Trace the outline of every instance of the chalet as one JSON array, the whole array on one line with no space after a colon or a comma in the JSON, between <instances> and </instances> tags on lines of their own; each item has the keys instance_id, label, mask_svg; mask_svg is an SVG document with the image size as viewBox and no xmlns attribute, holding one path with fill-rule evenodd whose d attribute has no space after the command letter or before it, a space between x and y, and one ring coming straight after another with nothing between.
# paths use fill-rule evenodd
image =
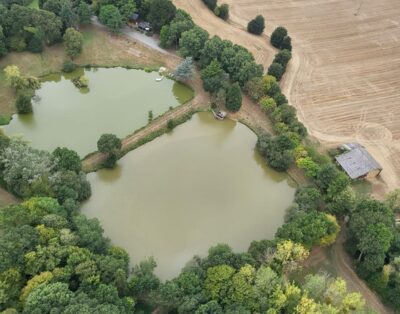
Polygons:
<instances>
[{"instance_id":1,"label":"chalet","mask_svg":"<svg viewBox=\"0 0 400 314\"><path fill-rule=\"evenodd\" d=\"M341 148L347 151L335 158L337 162L343 169L348 175L352 179L370 178L377 176L381 173L382 169L381 165L375 160L363 146L357 143L351 143L347 144L343 144Z\"/></svg>"}]
</instances>

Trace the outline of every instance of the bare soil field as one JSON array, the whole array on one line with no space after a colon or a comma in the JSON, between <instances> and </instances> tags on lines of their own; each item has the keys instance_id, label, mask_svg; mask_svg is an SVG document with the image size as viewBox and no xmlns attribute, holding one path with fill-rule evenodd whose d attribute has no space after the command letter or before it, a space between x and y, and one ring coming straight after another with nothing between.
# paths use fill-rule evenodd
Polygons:
<instances>
[{"instance_id":1,"label":"bare soil field","mask_svg":"<svg viewBox=\"0 0 400 314\"><path fill-rule=\"evenodd\" d=\"M258 62L268 67L274 50L266 42L274 28L281 25L287 28L291 36L294 49L294 56L282 82L282 86L292 105L297 108L300 120L306 125L311 135L318 139L326 147L331 147L343 142L357 141L364 145L382 165L384 169L380 178L373 180L373 193L380 198L386 192L400 186L400 96L400 2L396 0L290 0L223 0L230 5L230 22L226 23L215 17L203 4L200 0L174 0L175 4L191 13L196 22L211 33L233 41L246 47L253 52ZM243 30L249 21L258 14L264 15L267 25L264 37L256 37L248 34Z\"/></svg>"}]
</instances>

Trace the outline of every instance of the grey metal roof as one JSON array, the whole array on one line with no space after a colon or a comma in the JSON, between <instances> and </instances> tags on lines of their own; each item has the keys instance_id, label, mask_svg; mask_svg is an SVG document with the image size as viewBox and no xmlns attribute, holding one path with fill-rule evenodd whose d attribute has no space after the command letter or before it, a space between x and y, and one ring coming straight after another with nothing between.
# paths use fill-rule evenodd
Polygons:
<instances>
[{"instance_id":1,"label":"grey metal roof","mask_svg":"<svg viewBox=\"0 0 400 314\"><path fill-rule=\"evenodd\" d=\"M351 143L346 145L352 148L350 151L336 157L337 161L349 176L354 179L367 175L370 171L375 170L382 170L381 166L368 152L364 147L356 143Z\"/></svg>"}]
</instances>

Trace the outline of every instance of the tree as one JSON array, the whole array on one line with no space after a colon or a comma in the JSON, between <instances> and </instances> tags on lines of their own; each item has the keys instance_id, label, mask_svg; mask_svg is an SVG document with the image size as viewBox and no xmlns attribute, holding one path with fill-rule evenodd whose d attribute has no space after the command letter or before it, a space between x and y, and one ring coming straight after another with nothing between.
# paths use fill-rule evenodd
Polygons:
<instances>
[{"instance_id":1,"label":"tree","mask_svg":"<svg viewBox=\"0 0 400 314\"><path fill-rule=\"evenodd\" d=\"M63 39L64 37L64 44L67 55L72 59L79 55L82 51L83 45L83 35L79 32L77 31L73 28L68 28L65 33Z\"/></svg>"},{"instance_id":2,"label":"tree","mask_svg":"<svg viewBox=\"0 0 400 314\"><path fill-rule=\"evenodd\" d=\"M163 26L168 24L172 21L175 16L176 12L176 8L173 3L169 0L149 0L149 11L147 15L147 19L151 24L155 32L159 32Z\"/></svg>"},{"instance_id":3,"label":"tree","mask_svg":"<svg viewBox=\"0 0 400 314\"><path fill-rule=\"evenodd\" d=\"M217 4L217 0L202 0L207 7L211 10L214 11L215 7L216 9Z\"/></svg>"},{"instance_id":4,"label":"tree","mask_svg":"<svg viewBox=\"0 0 400 314\"><path fill-rule=\"evenodd\" d=\"M60 15L61 20L65 29L70 28L76 27L79 21L79 16L73 11L72 4L69 2L64 2L61 8Z\"/></svg>"},{"instance_id":5,"label":"tree","mask_svg":"<svg viewBox=\"0 0 400 314\"><path fill-rule=\"evenodd\" d=\"M183 33L180 39L179 44L180 47L179 52L183 57L187 57L192 56L194 60L199 60L203 48L209 37L209 33L199 27L196 26L191 29Z\"/></svg>"},{"instance_id":6,"label":"tree","mask_svg":"<svg viewBox=\"0 0 400 314\"><path fill-rule=\"evenodd\" d=\"M290 51L292 50L291 37L289 36L285 36L281 44L281 49L284 49Z\"/></svg>"},{"instance_id":7,"label":"tree","mask_svg":"<svg viewBox=\"0 0 400 314\"><path fill-rule=\"evenodd\" d=\"M203 89L211 93L215 93L223 86L225 81L226 81L226 74L223 70L220 63L216 60L213 60L205 69L201 71L201 78L203 82Z\"/></svg>"},{"instance_id":8,"label":"tree","mask_svg":"<svg viewBox=\"0 0 400 314\"><path fill-rule=\"evenodd\" d=\"M139 265L135 265L132 270L132 277L129 283L129 289L133 296L140 297L147 294L152 291L157 289L160 284L160 280L154 274L154 270L157 265L154 259L152 257L148 259L140 262Z\"/></svg>"},{"instance_id":9,"label":"tree","mask_svg":"<svg viewBox=\"0 0 400 314\"><path fill-rule=\"evenodd\" d=\"M5 56L8 52L7 48L6 47L6 39L4 35L2 26L0 24L0 57L1 57Z\"/></svg>"},{"instance_id":10,"label":"tree","mask_svg":"<svg viewBox=\"0 0 400 314\"><path fill-rule=\"evenodd\" d=\"M115 33L119 32L123 25L122 17L118 9L113 5L105 5L100 8L100 12L99 17L100 22L107 26L111 31Z\"/></svg>"},{"instance_id":11,"label":"tree","mask_svg":"<svg viewBox=\"0 0 400 314\"><path fill-rule=\"evenodd\" d=\"M382 202L370 199L366 199L358 203L351 215L349 227L350 237L355 246L353 249L353 254L358 254L358 260L360 264L361 270L365 270L371 272L375 271L383 266L386 252L389 250L391 242L394 237L394 221L393 214L390 209L385 206Z\"/></svg>"},{"instance_id":12,"label":"tree","mask_svg":"<svg viewBox=\"0 0 400 314\"><path fill-rule=\"evenodd\" d=\"M90 219L86 218L83 214L77 214L72 220L76 229L76 233L79 237L79 242L80 246L85 247L89 249L94 252L100 253L104 252L106 247L108 243L108 239L103 238L103 233L104 231L99 223L98 219Z\"/></svg>"},{"instance_id":13,"label":"tree","mask_svg":"<svg viewBox=\"0 0 400 314\"><path fill-rule=\"evenodd\" d=\"M84 1L81 1L77 9L77 13L79 18L79 22L82 24L89 24L91 23L91 19L92 13L90 6Z\"/></svg>"},{"instance_id":14,"label":"tree","mask_svg":"<svg viewBox=\"0 0 400 314\"><path fill-rule=\"evenodd\" d=\"M121 140L114 135L112 134L103 134L97 143L98 150L101 152L106 153L113 153L117 152L121 149L122 145L122 144Z\"/></svg>"},{"instance_id":15,"label":"tree","mask_svg":"<svg viewBox=\"0 0 400 314\"><path fill-rule=\"evenodd\" d=\"M41 34L38 33L40 32L34 32L34 33L28 43L27 47L28 51L35 53L39 53L43 51L43 40Z\"/></svg>"},{"instance_id":16,"label":"tree","mask_svg":"<svg viewBox=\"0 0 400 314\"><path fill-rule=\"evenodd\" d=\"M31 292L26 300L23 313L30 313L35 314L46 313L50 313L55 311L62 312L65 307L70 303L74 296L73 292L68 289L68 284L58 282L56 283L46 284L40 285L35 289Z\"/></svg>"},{"instance_id":17,"label":"tree","mask_svg":"<svg viewBox=\"0 0 400 314\"><path fill-rule=\"evenodd\" d=\"M247 28L248 32L258 35L259 35L264 31L265 27L265 21L263 16L259 15L257 15L254 19L249 22Z\"/></svg>"},{"instance_id":18,"label":"tree","mask_svg":"<svg viewBox=\"0 0 400 314\"><path fill-rule=\"evenodd\" d=\"M253 101L258 102L264 95L264 84L262 78L258 77L255 77L246 82L246 83L244 87L244 90L246 93Z\"/></svg>"},{"instance_id":19,"label":"tree","mask_svg":"<svg viewBox=\"0 0 400 314\"><path fill-rule=\"evenodd\" d=\"M225 106L229 111L236 112L240 110L242 103L242 99L241 90L238 82L233 84L228 86L226 90L226 102Z\"/></svg>"},{"instance_id":20,"label":"tree","mask_svg":"<svg viewBox=\"0 0 400 314\"><path fill-rule=\"evenodd\" d=\"M294 242L303 244L305 247L310 248L314 245L318 243L326 236L334 235L335 238L339 231L338 227L326 214L319 212L313 211L296 217L289 222L279 228L276 234L276 237L282 239L288 239Z\"/></svg>"},{"instance_id":21,"label":"tree","mask_svg":"<svg viewBox=\"0 0 400 314\"><path fill-rule=\"evenodd\" d=\"M217 7L214 11L218 17L219 17L224 20L228 20L229 16L229 5L227 4L222 4L221 6Z\"/></svg>"},{"instance_id":22,"label":"tree","mask_svg":"<svg viewBox=\"0 0 400 314\"><path fill-rule=\"evenodd\" d=\"M191 79L193 75L193 71L194 69L193 64L193 60L191 57L187 57L177 68L174 73L173 77L179 81L185 81Z\"/></svg>"},{"instance_id":23,"label":"tree","mask_svg":"<svg viewBox=\"0 0 400 314\"><path fill-rule=\"evenodd\" d=\"M386 197L385 202L386 206L390 209L395 213L399 213L400 211L400 189L398 189L391 191Z\"/></svg>"},{"instance_id":24,"label":"tree","mask_svg":"<svg viewBox=\"0 0 400 314\"><path fill-rule=\"evenodd\" d=\"M81 161L79 156L75 151L65 148L66 147L62 148L59 147L54 150L52 154L56 164L55 169L58 170L62 169L63 170L69 170L78 173L81 171Z\"/></svg>"},{"instance_id":25,"label":"tree","mask_svg":"<svg viewBox=\"0 0 400 314\"><path fill-rule=\"evenodd\" d=\"M310 157L306 156L308 157L302 157L297 159L296 162L297 166L301 169L305 171L305 174L307 177L314 178L317 176L320 170L320 166Z\"/></svg>"},{"instance_id":26,"label":"tree","mask_svg":"<svg viewBox=\"0 0 400 314\"><path fill-rule=\"evenodd\" d=\"M274 62L273 62L268 69L268 75L270 75L274 76L277 80L278 81L280 81L283 75L285 70L283 66L281 64Z\"/></svg>"},{"instance_id":27,"label":"tree","mask_svg":"<svg viewBox=\"0 0 400 314\"><path fill-rule=\"evenodd\" d=\"M213 60L220 60L224 47L224 43L221 39L221 38L217 36L214 36L206 42L202 51L202 53L199 62L200 68L203 69L209 65Z\"/></svg>"},{"instance_id":28,"label":"tree","mask_svg":"<svg viewBox=\"0 0 400 314\"><path fill-rule=\"evenodd\" d=\"M299 209L305 211L311 211L316 210L318 209L321 198L321 194L318 189L311 187L302 187L297 189L295 195L295 199L294 201L299 205Z\"/></svg>"},{"instance_id":29,"label":"tree","mask_svg":"<svg viewBox=\"0 0 400 314\"><path fill-rule=\"evenodd\" d=\"M191 29L195 26L193 20L189 14L182 10L178 9L174 18L169 25L164 25L161 30L160 35L160 45L165 48L173 47L178 48L180 39L182 34L183 33Z\"/></svg>"},{"instance_id":30,"label":"tree","mask_svg":"<svg viewBox=\"0 0 400 314\"><path fill-rule=\"evenodd\" d=\"M16 106L18 113L23 114L32 113L33 109L32 108L32 102L33 92L30 90L23 89L25 90L19 90L17 94L16 105Z\"/></svg>"},{"instance_id":31,"label":"tree","mask_svg":"<svg viewBox=\"0 0 400 314\"><path fill-rule=\"evenodd\" d=\"M277 48L281 48L281 46L285 37L287 36L287 32L286 28L280 26L276 28L271 35L271 39L270 40L272 45Z\"/></svg>"},{"instance_id":32,"label":"tree","mask_svg":"<svg viewBox=\"0 0 400 314\"><path fill-rule=\"evenodd\" d=\"M225 303L226 304L228 292L232 284L231 280L236 270L230 266L226 265L220 265L216 266L207 269L207 276L204 285L205 290L206 294L210 299Z\"/></svg>"},{"instance_id":33,"label":"tree","mask_svg":"<svg viewBox=\"0 0 400 314\"><path fill-rule=\"evenodd\" d=\"M294 145L290 138L286 135L283 134L272 138L268 136L264 135L259 137L257 144L257 148L261 155L266 159L268 164L273 168L278 171L285 171L289 168L293 161L293 157L292 150L294 147Z\"/></svg>"},{"instance_id":34,"label":"tree","mask_svg":"<svg viewBox=\"0 0 400 314\"><path fill-rule=\"evenodd\" d=\"M290 51L286 49L283 49L276 54L274 59L273 62L281 64L284 68L285 69L292 56Z\"/></svg>"}]
</instances>

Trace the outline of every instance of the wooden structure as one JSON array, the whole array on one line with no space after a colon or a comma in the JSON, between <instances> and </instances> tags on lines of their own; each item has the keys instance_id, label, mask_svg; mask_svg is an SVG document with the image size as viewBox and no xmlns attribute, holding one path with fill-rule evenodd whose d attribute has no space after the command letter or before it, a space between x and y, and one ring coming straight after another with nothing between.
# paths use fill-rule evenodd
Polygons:
<instances>
[{"instance_id":1,"label":"wooden structure","mask_svg":"<svg viewBox=\"0 0 400 314\"><path fill-rule=\"evenodd\" d=\"M370 178L377 176L381 173L382 169L381 165L375 160L363 146L357 143L349 143L341 146L342 149L346 151L346 152L336 157L337 162L349 176L352 179Z\"/></svg>"}]
</instances>

